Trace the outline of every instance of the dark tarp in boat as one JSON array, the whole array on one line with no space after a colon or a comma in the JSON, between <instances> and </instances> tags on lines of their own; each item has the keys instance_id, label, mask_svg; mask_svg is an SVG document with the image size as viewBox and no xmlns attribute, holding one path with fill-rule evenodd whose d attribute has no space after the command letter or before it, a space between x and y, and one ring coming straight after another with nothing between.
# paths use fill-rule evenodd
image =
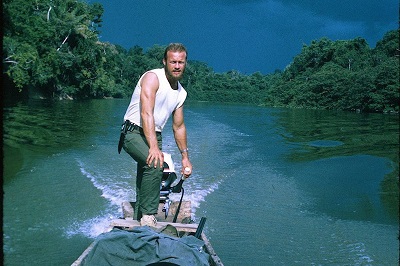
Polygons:
<instances>
[{"instance_id":1,"label":"dark tarp in boat","mask_svg":"<svg viewBox=\"0 0 400 266\"><path fill-rule=\"evenodd\" d=\"M201 240L191 235L180 237L171 236L170 227L165 231L157 232L146 226L144 227L137 227L131 230L123 230L115 228L110 232L101 234L96 238L93 248L83 262L82 265L91 265L95 266L104 265L110 265L114 266L125 265L147 265L151 264L158 265L179 265L184 266L209 265L208 261L209 256L204 250L204 242Z\"/></svg>"}]
</instances>

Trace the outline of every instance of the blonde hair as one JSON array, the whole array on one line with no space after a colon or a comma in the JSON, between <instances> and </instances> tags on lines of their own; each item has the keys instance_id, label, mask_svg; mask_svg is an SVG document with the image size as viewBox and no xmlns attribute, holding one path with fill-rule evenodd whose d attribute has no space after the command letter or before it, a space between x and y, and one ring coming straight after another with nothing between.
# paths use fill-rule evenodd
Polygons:
<instances>
[{"instance_id":1,"label":"blonde hair","mask_svg":"<svg viewBox=\"0 0 400 266\"><path fill-rule=\"evenodd\" d=\"M178 52L185 52L187 58L187 50L183 44L181 43L170 43L166 48L164 54L164 59L167 60L167 54L169 51Z\"/></svg>"}]
</instances>

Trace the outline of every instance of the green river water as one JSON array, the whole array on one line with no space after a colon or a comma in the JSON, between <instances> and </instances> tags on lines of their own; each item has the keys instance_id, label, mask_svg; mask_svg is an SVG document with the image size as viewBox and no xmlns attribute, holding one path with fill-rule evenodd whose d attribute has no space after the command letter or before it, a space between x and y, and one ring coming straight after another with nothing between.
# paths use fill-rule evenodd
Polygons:
<instances>
[{"instance_id":1,"label":"green river water","mask_svg":"<svg viewBox=\"0 0 400 266\"><path fill-rule=\"evenodd\" d=\"M193 176L184 183L185 198L192 201L193 220L199 221L201 217L207 217L205 232L225 265L398 265L399 256L398 227L398 210L399 120L397 115L362 114L328 111L280 109L236 104L219 104L190 102L185 105L185 119L188 132L190 155L194 168ZM108 224L111 219L121 216L120 202L135 199L135 165L128 155L117 153L119 130L129 100L56 101L58 102L34 100L3 107L3 166L3 241L4 265L70 265ZM178 169L180 160L169 123L163 133L163 150L171 154Z\"/></svg>"}]
</instances>

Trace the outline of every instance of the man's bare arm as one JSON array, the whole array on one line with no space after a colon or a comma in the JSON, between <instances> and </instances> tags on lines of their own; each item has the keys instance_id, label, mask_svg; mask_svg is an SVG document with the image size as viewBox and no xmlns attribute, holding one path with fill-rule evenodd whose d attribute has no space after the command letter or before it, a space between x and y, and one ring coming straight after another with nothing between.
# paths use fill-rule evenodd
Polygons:
<instances>
[{"instance_id":1,"label":"man's bare arm","mask_svg":"<svg viewBox=\"0 0 400 266\"><path fill-rule=\"evenodd\" d=\"M159 148L156 135L155 128L154 112L155 100L156 95L159 85L158 77L154 73L148 72L144 76L141 82L141 93L140 97L141 107L141 113L142 125L145 136L147 141L149 145L149 153L146 161L149 166L154 164L155 169L159 164L159 167L162 167L164 162L163 154Z\"/></svg>"},{"instance_id":2,"label":"man's bare arm","mask_svg":"<svg viewBox=\"0 0 400 266\"><path fill-rule=\"evenodd\" d=\"M189 159L189 153L187 143L187 136L186 127L184 121L183 106L182 106L173 112L173 127L174 137L179 150L181 151L182 157L182 168L181 173L188 177L191 175L192 171L192 165ZM189 167L190 171L185 171L184 169Z\"/></svg>"}]
</instances>

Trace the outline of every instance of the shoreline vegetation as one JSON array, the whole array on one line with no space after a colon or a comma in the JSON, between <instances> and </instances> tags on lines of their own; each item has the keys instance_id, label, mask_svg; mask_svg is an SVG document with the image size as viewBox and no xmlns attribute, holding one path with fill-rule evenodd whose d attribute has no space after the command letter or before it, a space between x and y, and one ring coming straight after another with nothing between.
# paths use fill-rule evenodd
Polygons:
<instances>
[{"instance_id":1,"label":"shoreline vegetation","mask_svg":"<svg viewBox=\"0 0 400 266\"><path fill-rule=\"evenodd\" d=\"M71 0L54 0L47 3L21 0L4 0L3 5L4 32L3 43L3 71L2 75L5 99L8 103L28 98L45 99L86 99L129 98L140 75L148 69L161 67L164 46L156 45L146 50L138 46L126 49L118 45L99 41L103 10L102 4ZM234 103L247 103L275 107L339 110L358 112L399 113L399 29L387 32L374 48L370 48L365 39L359 37L352 40L341 40L333 41L324 37L303 46L301 51L284 70L277 70L273 73L265 75L258 72L247 75L234 70L223 73L217 73L204 62L189 61L185 78L182 83L188 92L189 100Z\"/></svg>"}]
</instances>

